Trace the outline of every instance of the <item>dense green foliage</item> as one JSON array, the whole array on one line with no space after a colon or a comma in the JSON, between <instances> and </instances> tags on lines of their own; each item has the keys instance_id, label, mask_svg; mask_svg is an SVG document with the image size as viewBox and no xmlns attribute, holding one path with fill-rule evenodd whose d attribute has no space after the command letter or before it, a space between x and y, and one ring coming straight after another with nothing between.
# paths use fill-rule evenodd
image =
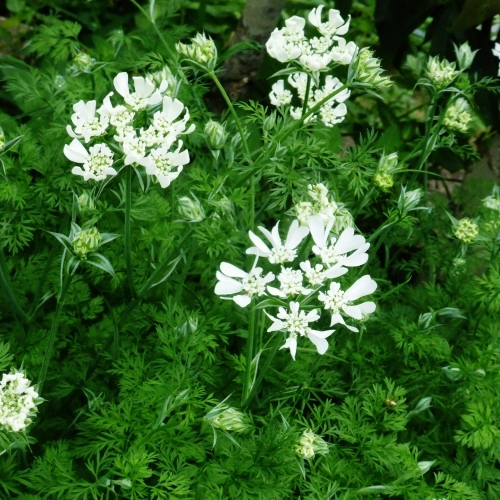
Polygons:
<instances>
[{"instance_id":1,"label":"dense green foliage","mask_svg":"<svg viewBox=\"0 0 500 500\"><path fill-rule=\"evenodd\" d=\"M389 88L353 83L345 120L333 127L297 120L269 103L269 75L285 67L266 55L254 100L220 101L216 71L205 71L180 57L175 47L202 30L213 37L222 55L245 2L165 0L157 3L56 0L33 1L9 0L0 31L0 123L5 137L0 163L0 370L23 369L44 400L25 432L0 427L0 497L24 500L60 499L329 499L382 498L458 500L497 500L500 496L500 319L500 192L491 180L469 179L457 187L450 176L476 163L496 123L489 112L499 90L495 68L482 74L473 64L440 89L425 68L431 55L456 60L451 38L441 47L429 43L436 29L424 33L439 17L432 2L414 18L396 54L389 54L383 25L379 42L395 83ZM213 293L221 261L249 270L254 259L246 253L249 230L273 227L278 219L286 230L296 215L295 206L308 200L308 185L327 185L330 195L370 243L369 262L350 272L357 278L367 273L378 283L375 312L360 322L358 334L337 324L323 356L308 342L300 343L295 361L282 346L284 335L267 331L271 323L262 308L275 317L280 299L270 297L260 308L242 307ZM196 130L182 137L192 160L165 190L143 170L129 166L104 181L85 180L71 171L74 164L63 153L74 104L81 100L102 103L120 72L143 76L164 70L166 65L181 84L177 98L187 107ZM377 50L375 14L392 2L337 2L353 14L348 39ZM104 238L96 253L80 254L72 246L79 231L95 227ZM302 435L308 429L328 443L327 451L307 458L296 451ZM459 98L467 100L471 120L463 132L446 124ZM211 119L223 122L228 138L217 148L203 127ZM305 16L319 2L289 2L280 23L294 14ZM467 218L478 234L459 233ZM458 33L456 43L468 40L478 39L467 31ZM329 327L328 313L320 321L322 331ZM340 68L339 78L346 81L348 69Z\"/></svg>"}]
</instances>

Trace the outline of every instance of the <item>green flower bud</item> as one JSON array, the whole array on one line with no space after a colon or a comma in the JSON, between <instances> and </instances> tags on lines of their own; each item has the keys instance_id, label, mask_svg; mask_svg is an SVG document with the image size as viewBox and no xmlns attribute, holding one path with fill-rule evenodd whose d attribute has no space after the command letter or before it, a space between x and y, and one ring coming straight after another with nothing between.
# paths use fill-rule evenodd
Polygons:
<instances>
[{"instance_id":1,"label":"green flower bud","mask_svg":"<svg viewBox=\"0 0 500 500\"><path fill-rule=\"evenodd\" d=\"M83 214L86 212L89 212L95 210L95 204L93 199L91 195L87 192L83 192L77 199L78 207L79 212Z\"/></svg>"},{"instance_id":2,"label":"green flower bud","mask_svg":"<svg viewBox=\"0 0 500 500\"><path fill-rule=\"evenodd\" d=\"M384 191L388 190L394 185L394 181L393 176L387 173L376 173L373 179L374 184L378 187Z\"/></svg>"},{"instance_id":3,"label":"green flower bud","mask_svg":"<svg viewBox=\"0 0 500 500\"><path fill-rule=\"evenodd\" d=\"M73 64L76 68L78 70L82 72L90 72L92 68L95 63L95 59L92 58L86 53L82 51L77 54L73 60Z\"/></svg>"},{"instance_id":4,"label":"green flower bud","mask_svg":"<svg viewBox=\"0 0 500 500\"><path fill-rule=\"evenodd\" d=\"M87 229L83 230L76 234L72 240L72 245L74 253L82 260L86 260L88 254L96 251L100 245L102 241L102 237L96 227L92 227L91 229Z\"/></svg>"},{"instance_id":5,"label":"green flower bud","mask_svg":"<svg viewBox=\"0 0 500 500\"><path fill-rule=\"evenodd\" d=\"M328 444L319 436L314 433L310 430L303 431L303 433L299 441L299 443L295 448L296 453L306 459L312 458L316 454L324 455L329 453Z\"/></svg>"},{"instance_id":6,"label":"green flower bud","mask_svg":"<svg viewBox=\"0 0 500 500\"><path fill-rule=\"evenodd\" d=\"M209 146L212 150L218 150L222 149L227 139L228 135L225 130L224 126L215 121L211 120L206 123L204 130L205 135Z\"/></svg>"},{"instance_id":7,"label":"green flower bud","mask_svg":"<svg viewBox=\"0 0 500 500\"><path fill-rule=\"evenodd\" d=\"M462 71L467 69L471 66L477 52L477 50L473 52L469 46L468 41L459 46L454 45L454 48L459 68Z\"/></svg>"},{"instance_id":8,"label":"green flower bud","mask_svg":"<svg viewBox=\"0 0 500 500\"><path fill-rule=\"evenodd\" d=\"M389 77L382 75L383 70L380 66L380 59L373 57L373 52L367 48L363 48L358 53L357 61L355 63L357 66L355 76L356 81L367 84L375 88L388 88L392 83Z\"/></svg>"},{"instance_id":9,"label":"green flower bud","mask_svg":"<svg viewBox=\"0 0 500 500\"><path fill-rule=\"evenodd\" d=\"M458 98L455 102L446 109L445 115L443 121L444 126L445 126L452 131L457 131L463 133L467 133L468 124L472 119L472 118L469 112L469 106L467 101L462 98Z\"/></svg>"},{"instance_id":10,"label":"green flower bud","mask_svg":"<svg viewBox=\"0 0 500 500\"><path fill-rule=\"evenodd\" d=\"M230 431L240 433L250 430L250 423L248 417L243 413L231 407L228 407L225 403L217 407L205 417L213 427L218 428L224 431Z\"/></svg>"},{"instance_id":11,"label":"green flower bud","mask_svg":"<svg viewBox=\"0 0 500 500\"><path fill-rule=\"evenodd\" d=\"M205 217L205 213L203 207L198 199L192 194L192 199L186 196L178 199L179 205L178 209L181 216L186 220L192 222L198 222L202 221Z\"/></svg>"},{"instance_id":12,"label":"green flower bud","mask_svg":"<svg viewBox=\"0 0 500 500\"><path fill-rule=\"evenodd\" d=\"M451 63L445 59L441 60L436 56L429 59L427 66L427 75L428 77L436 87L438 89L442 89L448 86L455 78L459 73L459 72L455 70L455 63Z\"/></svg>"},{"instance_id":13,"label":"green flower bud","mask_svg":"<svg viewBox=\"0 0 500 500\"><path fill-rule=\"evenodd\" d=\"M460 240L465 243L470 243L475 240L478 235L478 225L472 220L468 218L460 219L453 229L455 236Z\"/></svg>"},{"instance_id":14,"label":"green flower bud","mask_svg":"<svg viewBox=\"0 0 500 500\"><path fill-rule=\"evenodd\" d=\"M418 205L423 195L423 191L420 189L413 190L407 192L405 187L402 186L401 192L398 201L398 209L403 213L419 209Z\"/></svg>"},{"instance_id":15,"label":"green flower bud","mask_svg":"<svg viewBox=\"0 0 500 500\"><path fill-rule=\"evenodd\" d=\"M195 37L191 39L191 44L176 43L176 48L180 55L184 56L185 58L205 67L209 72L214 70L217 60L217 50L213 41L210 37L206 37L205 34L198 33Z\"/></svg>"}]
</instances>

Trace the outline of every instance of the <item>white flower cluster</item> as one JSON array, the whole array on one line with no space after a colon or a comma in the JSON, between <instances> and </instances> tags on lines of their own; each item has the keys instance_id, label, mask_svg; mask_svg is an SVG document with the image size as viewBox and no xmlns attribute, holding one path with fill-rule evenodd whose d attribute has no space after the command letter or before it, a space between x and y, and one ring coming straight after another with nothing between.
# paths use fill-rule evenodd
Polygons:
<instances>
[{"instance_id":1,"label":"white flower cluster","mask_svg":"<svg viewBox=\"0 0 500 500\"><path fill-rule=\"evenodd\" d=\"M279 298L282 305L286 301L288 306L279 306L277 316L266 313L273 322L267 332L286 331L287 338L282 348L289 348L294 360L299 337L307 337L316 347L319 354L324 354L328 348L327 339L335 330L321 331L311 328L310 324L320 319L320 309L326 310L331 317L330 326L342 324L352 331L359 331L355 326L346 324L344 317L360 321L375 311L375 302L356 302L361 298L374 292L377 287L376 282L368 275L362 276L344 291L340 282L334 280L346 274L349 268L357 267L366 263L368 259L367 251L370 245L362 235L356 234L352 227L348 227L339 232L333 230L336 221L334 215L328 210L328 220L319 214L310 216L307 227L300 225L298 220L293 221L284 240L279 235L279 221L271 231L259 226L265 240L249 230L249 237L253 244L245 253L257 256L251 271L246 272L229 263L223 262L217 274L216 294L232 300L242 307L248 306L254 297ZM299 255L298 247L303 241L309 244L309 252L300 254L310 256L293 267L288 263L294 263ZM259 258L267 260L266 266L279 266L277 270L265 272L262 267L255 267ZM310 306L315 300L318 307Z\"/></svg>"},{"instance_id":2,"label":"white flower cluster","mask_svg":"<svg viewBox=\"0 0 500 500\"><path fill-rule=\"evenodd\" d=\"M30 386L30 382L21 371L7 374L3 374L0 384L0 425L8 431L17 432L24 430L32 421L31 417L35 415L37 411L37 406L42 400L38 398L38 393Z\"/></svg>"},{"instance_id":3,"label":"white flower cluster","mask_svg":"<svg viewBox=\"0 0 500 500\"><path fill-rule=\"evenodd\" d=\"M328 75L322 85L320 76L322 72L328 71L337 65L349 65L358 49L354 42L347 42L342 36L346 34L349 28L350 19L344 21L338 10L330 9L327 22L322 22L321 17L323 6L319 6L311 11L308 17L309 22L319 31L318 36L308 39L304 31L306 20L298 16L293 16L285 22L285 27L274 30L265 46L270 56L284 63L290 63L299 70L289 75L288 83L296 89L301 105L297 107L292 107L290 113L293 118L300 119L307 93L307 101L306 110L311 109L330 94L343 86L340 80ZM319 108L319 116L325 125L330 127L342 121L347 113L347 109L344 103L350 95L350 91L345 89L334 96ZM273 85L270 99L272 104L278 107L292 103L292 91L285 89L285 80L279 80ZM316 120L316 114L312 114L306 121ZM307 92L308 79L310 75L309 92Z\"/></svg>"},{"instance_id":4,"label":"white flower cluster","mask_svg":"<svg viewBox=\"0 0 500 500\"><path fill-rule=\"evenodd\" d=\"M112 91L107 95L98 109L95 99L88 102L80 101L73 106L74 113L71 118L74 127L67 125L67 131L74 141L64 147L64 154L69 160L82 165L73 167L72 172L83 177L85 181L91 179L99 181L118 173L114 167L116 160L123 160L124 165L142 165L148 175L154 175L163 188L167 187L180 173L189 160L188 150L182 149L183 141L179 139L180 135L192 133L194 126L186 127L190 116L188 111L180 101L170 95L175 95L177 89L172 79L162 80L158 86L154 83L153 78L133 77L134 91L130 91L128 74L123 72L114 77L114 86L123 101L114 107L111 101ZM144 117L148 119L147 126L135 127L136 117L139 113L140 124L144 124ZM81 142L87 144L97 139L101 140L87 149ZM115 150L122 154L121 158L115 158Z\"/></svg>"}]
</instances>

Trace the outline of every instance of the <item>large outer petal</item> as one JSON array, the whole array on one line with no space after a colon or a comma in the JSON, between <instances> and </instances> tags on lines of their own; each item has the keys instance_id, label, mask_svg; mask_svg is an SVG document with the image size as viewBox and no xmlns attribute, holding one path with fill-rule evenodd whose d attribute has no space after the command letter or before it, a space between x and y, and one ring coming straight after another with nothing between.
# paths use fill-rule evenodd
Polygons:
<instances>
[{"instance_id":1,"label":"large outer petal","mask_svg":"<svg viewBox=\"0 0 500 500\"><path fill-rule=\"evenodd\" d=\"M89 157L89 154L83 145L75 138L70 145L65 145L63 151L66 157L71 161L78 163L82 163L86 162Z\"/></svg>"},{"instance_id":2,"label":"large outer petal","mask_svg":"<svg viewBox=\"0 0 500 500\"><path fill-rule=\"evenodd\" d=\"M162 114L166 120L171 122L175 120L182 112L185 106L177 99L173 99L166 95L163 99L163 105Z\"/></svg>"},{"instance_id":3,"label":"large outer petal","mask_svg":"<svg viewBox=\"0 0 500 500\"><path fill-rule=\"evenodd\" d=\"M123 97L130 95L130 93L128 85L128 74L124 72L117 74L113 81L115 89L116 89L119 94Z\"/></svg>"},{"instance_id":4,"label":"large outer petal","mask_svg":"<svg viewBox=\"0 0 500 500\"><path fill-rule=\"evenodd\" d=\"M327 351L328 347L328 342L325 338L318 335L316 334L323 333L325 332L319 332L312 330L310 331L309 331L307 335L310 341L316 346L318 353L322 355Z\"/></svg>"},{"instance_id":5,"label":"large outer petal","mask_svg":"<svg viewBox=\"0 0 500 500\"><path fill-rule=\"evenodd\" d=\"M285 244L285 247L289 249L295 249L300 243L309 233L309 228L304 226L299 226L299 222L296 220L294 220L291 225L289 229Z\"/></svg>"},{"instance_id":6,"label":"large outer petal","mask_svg":"<svg viewBox=\"0 0 500 500\"><path fill-rule=\"evenodd\" d=\"M288 337L284 345L280 347L280 349L289 348L290 350L291 355L294 361L295 361L296 352L297 348L297 340L296 338Z\"/></svg>"},{"instance_id":7,"label":"large outer petal","mask_svg":"<svg viewBox=\"0 0 500 500\"><path fill-rule=\"evenodd\" d=\"M220 269L226 276L242 278L244 279L248 277L248 273L247 273L239 268L231 264L226 262L222 262L220 265Z\"/></svg>"},{"instance_id":8,"label":"large outer petal","mask_svg":"<svg viewBox=\"0 0 500 500\"><path fill-rule=\"evenodd\" d=\"M249 305L251 301L251 299L249 296L245 295L237 295L233 297L233 301L241 307L245 307Z\"/></svg>"},{"instance_id":9,"label":"large outer petal","mask_svg":"<svg viewBox=\"0 0 500 500\"><path fill-rule=\"evenodd\" d=\"M256 249L258 253L254 252L255 251L249 252L254 249L253 248L249 248L246 252L248 254L252 254L261 256L265 256L270 255L271 251L260 238L251 231L249 231L249 237L253 244L254 243Z\"/></svg>"},{"instance_id":10,"label":"large outer petal","mask_svg":"<svg viewBox=\"0 0 500 500\"><path fill-rule=\"evenodd\" d=\"M348 301L353 301L359 298L370 294L374 292L377 288L377 284L369 275L365 275L360 278L345 292L344 296Z\"/></svg>"}]
</instances>

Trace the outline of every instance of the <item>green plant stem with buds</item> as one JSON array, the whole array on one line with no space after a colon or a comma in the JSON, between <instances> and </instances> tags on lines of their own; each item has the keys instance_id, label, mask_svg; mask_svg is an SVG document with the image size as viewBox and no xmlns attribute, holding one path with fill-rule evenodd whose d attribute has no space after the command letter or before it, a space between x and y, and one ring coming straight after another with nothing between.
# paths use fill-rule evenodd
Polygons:
<instances>
[{"instance_id":1,"label":"green plant stem with buds","mask_svg":"<svg viewBox=\"0 0 500 500\"><path fill-rule=\"evenodd\" d=\"M133 279L131 251L131 203L132 191L131 187L132 183L132 175L133 167L129 164L126 168L125 193L125 212L124 229L125 251L127 281L132 296L134 299L137 295Z\"/></svg>"},{"instance_id":2,"label":"green plant stem with buds","mask_svg":"<svg viewBox=\"0 0 500 500\"><path fill-rule=\"evenodd\" d=\"M46 377L57 333L61 315L69 288L71 284L76 268L72 272L67 274L64 280L59 297L58 297L56 310L49 334L48 342L42 365L37 383L38 387L38 392L41 394Z\"/></svg>"}]
</instances>

